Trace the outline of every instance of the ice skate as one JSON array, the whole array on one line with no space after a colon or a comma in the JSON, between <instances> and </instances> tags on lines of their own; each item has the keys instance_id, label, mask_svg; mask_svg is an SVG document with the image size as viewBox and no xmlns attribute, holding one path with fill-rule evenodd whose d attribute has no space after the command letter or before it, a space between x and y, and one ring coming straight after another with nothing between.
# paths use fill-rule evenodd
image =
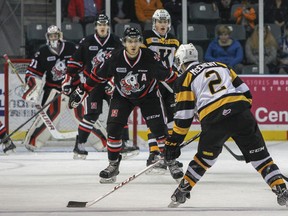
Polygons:
<instances>
[{"instance_id":1,"label":"ice skate","mask_svg":"<svg viewBox=\"0 0 288 216\"><path fill-rule=\"evenodd\" d=\"M167 169L167 166L161 156L160 152L154 151L152 152L150 152L149 158L147 160L146 166L148 166L155 163L160 160L162 161L156 165L151 169L146 172L147 175L164 175Z\"/></svg>"},{"instance_id":2,"label":"ice skate","mask_svg":"<svg viewBox=\"0 0 288 216\"><path fill-rule=\"evenodd\" d=\"M280 206L282 206L286 205L287 208L288 206L288 190L285 188L280 188L282 187L278 185L274 187L276 187L276 189L272 189L272 190L277 196L277 201Z\"/></svg>"},{"instance_id":3,"label":"ice skate","mask_svg":"<svg viewBox=\"0 0 288 216\"><path fill-rule=\"evenodd\" d=\"M172 161L166 161L166 163L169 169L171 175L173 179L175 179L177 183L180 183L180 181L184 175L182 167L183 167L183 164L181 162L174 160L170 160Z\"/></svg>"},{"instance_id":4,"label":"ice skate","mask_svg":"<svg viewBox=\"0 0 288 216\"><path fill-rule=\"evenodd\" d=\"M122 148L121 152L122 158L123 160L132 158L133 157L138 155L139 153L139 147L134 145L130 145L129 147L128 143L129 145L129 140L122 140Z\"/></svg>"},{"instance_id":5,"label":"ice skate","mask_svg":"<svg viewBox=\"0 0 288 216\"><path fill-rule=\"evenodd\" d=\"M177 207L181 204L185 203L187 198L190 199L190 192L192 188L187 180L183 179L182 179L177 189L176 189L171 197L171 203L167 206L171 208L175 208Z\"/></svg>"},{"instance_id":6,"label":"ice skate","mask_svg":"<svg viewBox=\"0 0 288 216\"><path fill-rule=\"evenodd\" d=\"M11 139L9 139L4 143L3 144L3 151L5 154L9 154L13 152L15 152L16 148L15 144L13 143Z\"/></svg>"},{"instance_id":7,"label":"ice skate","mask_svg":"<svg viewBox=\"0 0 288 216\"><path fill-rule=\"evenodd\" d=\"M100 182L101 183L107 184L108 183L112 183L116 182L116 176L120 173L119 170L120 160L121 162L122 157L120 154L119 157L117 161L110 161L108 167L101 171L99 175L101 177Z\"/></svg>"},{"instance_id":8,"label":"ice skate","mask_svg":"<svg viewBox=\"0 0 288 216\"><path fill-rule=\"evenodd\" d=\"M75 146L73 150L74 154L73 159L78 160L85 160L88 154L89 153L85 150L84 143L78 143L78 138L77 136Z\"/></svg>"}]
</instances>

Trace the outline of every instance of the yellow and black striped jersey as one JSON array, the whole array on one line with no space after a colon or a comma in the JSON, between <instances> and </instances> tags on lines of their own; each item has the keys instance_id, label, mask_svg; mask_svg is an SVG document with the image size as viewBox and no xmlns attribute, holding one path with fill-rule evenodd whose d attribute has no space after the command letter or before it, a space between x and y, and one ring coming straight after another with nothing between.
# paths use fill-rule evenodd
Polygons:
<instances>
[{"instance_id":1,"label":"yellow and black striped jersey","mask_svg":"<svg viewBox=\"0 0 288 216\"><path fill-rule=\"evenodd\" d=\"M236 73L225 64L217 62L206 62L202 63L194 62L187 66L186 72L181 75L176 81L175 85L176 99L176 112L174 118L175 124L174 122L173 132L180 140L179 142L183 140L188 132L194 116L197 115L201 124L206 124L213 123L251 107L252 100L252 96L248 87L237 75Z\"/></svg>"},{"instance_id":2,"label":"yellow and black striped jersey","mask_svg":"<svg viewBox=\"0 0 288 216\"><path fill-rule=\"evenodd\" d=\"M148 48L153 51L159 54L161 59L163 63L164 62L167 67L172 67L175 53L180 44L179 40L176 37L169 33L167 33L165 37L162 37L153 30L147 30L143 32L143 34L144 42L143 40L144 47Z\"/></svg>"}]
</instances>

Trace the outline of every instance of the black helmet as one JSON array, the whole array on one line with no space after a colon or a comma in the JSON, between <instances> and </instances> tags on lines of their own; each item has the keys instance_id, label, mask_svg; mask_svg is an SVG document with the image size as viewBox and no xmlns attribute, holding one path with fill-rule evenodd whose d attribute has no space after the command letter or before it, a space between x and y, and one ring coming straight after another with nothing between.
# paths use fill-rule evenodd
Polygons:
<instances>
[{"instance_id":1,"label":"black helmet","mask_svg":"<svg viewBox=\"0 0 288 216\"><path fill-rule=\"evenodd\" d=\"M109 26L109 20L108 16L107 16L104 14L100 14L96 17L95 24L95 25L100 24L108 24Z\"/></svg>"},{"instance_id":2,"label":"black helmet","mask_svg":"<svg viewBox=\"0 0 288 216\"><path fill-rule=\"evenodd\" d=\"M140 32L137 28L131 27L129 27L125 29L124 34L122 41L126 42L125 41L125 39L129 37L130 38L137 38L141 41L142 41L142 37Z\"/></svg>"}]
</instances>

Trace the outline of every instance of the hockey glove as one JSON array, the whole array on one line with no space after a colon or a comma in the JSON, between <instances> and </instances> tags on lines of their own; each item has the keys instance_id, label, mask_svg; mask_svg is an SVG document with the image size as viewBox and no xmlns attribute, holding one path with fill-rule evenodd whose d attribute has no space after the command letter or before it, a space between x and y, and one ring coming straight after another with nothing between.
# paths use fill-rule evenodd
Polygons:
<instances>
[{"instance_id":1,"label":"hockey glove","mask_svg":"<svg viewBox=\"0 0 288 216\"><path fill-rule=\"evenodd\" d=\"M76 78L69 76L71 75L66 74L64 80L62 82L62 90L65 95L69 95L75 90L77 86L80 82L80 78L77 74L77 76L74 77Z\"/></svg>"},{"instance_id":2,"label":"hockey glove","mask_svg":"<svg viewBox=\"0 0 288 216\"><path fill-rule=\"evenodd\" d=\"M165 142L164 157L166 161L174 160L180 156L181 154L180 144L176 141L170 136L168 137L167 138Z\"/></svg>"},{"instance_id":3,"label":"hockey glove","mask_svg":"<svg viewBox=\"0 0 288 216\"><path fill-rule=\"evenodd\" d=\"M85 98L87 96L87 92L84 89L83 85L81 85L77 87L76 90L71 93L69 97L69 102L68 104L70 109L77 108L82 102Z\"/></svg>"},{"instance_id":4,"label":"hockey glove","mask_svg":"<svg viewBox=\"0 0 288 216\"><path fill-rule=\"evenodd\" d=\"M112 78L112 79L108 81L106 86L105 87L105 93L110 96L113 94L115 87L114 82L114 78Z\"/></svg>"},{"instance_id":5,"label":"hockey glove","mask_svg":"<svg viewBox=\"0 0 288 216\"><path fill-rule=\"evenodd\" d=\"M42 80L36 77L32 76L30 76L27 81L27 84L24 91L25 91L22 97L24 100L33 102L37 103L39 99L40 93L41 95L42 85Z\"/></svg>"}]
</instances>

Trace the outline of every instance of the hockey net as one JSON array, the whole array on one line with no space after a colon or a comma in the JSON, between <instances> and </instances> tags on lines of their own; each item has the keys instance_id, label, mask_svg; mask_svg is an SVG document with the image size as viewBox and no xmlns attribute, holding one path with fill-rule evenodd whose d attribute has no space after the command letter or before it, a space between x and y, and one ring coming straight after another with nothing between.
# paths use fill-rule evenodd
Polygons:
<instances>
[{"instance_id":1,"label":"hockey net","mask_svg":"<svg viewBox=\"0 0 288 216\"><path fill-rule=\"evenodd\" d=\"M4 68L5 105L5 124L9 133L13 132L16 129L34 115L38 111L32 103L25 101L20 97L21 93L22 85L20 80L10 67L8 63L5 63ZM69 110L66 110L60 113L60 120L56 127L59 132L62 133L76 132L79 124L75 122L74 118ZM133 144L137 146L137 111L134 111L129 118L128 123L130 136L130 140L133 140ZM23 81L27 67L30 63L30 59L10 59ZM23 141L28 130L33 123L33 119L25 125L15 133L11 138L15 141ZM106 129L106 121L108 113L108 105L104 102L103 109L103 113L100 115L99 120ZM67 140L56 140L52 135L49 139L49 144L57 143L57 146L67 143ZM76 138L71 138L70 143L69 141L71 147L71 141Z\"/></svg>"}]
</instances>

